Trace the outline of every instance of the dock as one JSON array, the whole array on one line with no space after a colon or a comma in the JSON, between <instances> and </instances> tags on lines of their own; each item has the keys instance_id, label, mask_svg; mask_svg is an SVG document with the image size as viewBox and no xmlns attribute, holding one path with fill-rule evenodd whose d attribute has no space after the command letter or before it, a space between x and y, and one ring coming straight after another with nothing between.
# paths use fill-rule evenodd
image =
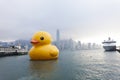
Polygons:
<instances>
[{"instance_id":1,"label":"dock","mask_svg":"<svg viewBox=\"0 0 120 80\"><path fill-rule=\"evenodd\" d=\"M117 50L120 54L120 49L116 49L116 52Z\"/></svg>"}]
</instances>

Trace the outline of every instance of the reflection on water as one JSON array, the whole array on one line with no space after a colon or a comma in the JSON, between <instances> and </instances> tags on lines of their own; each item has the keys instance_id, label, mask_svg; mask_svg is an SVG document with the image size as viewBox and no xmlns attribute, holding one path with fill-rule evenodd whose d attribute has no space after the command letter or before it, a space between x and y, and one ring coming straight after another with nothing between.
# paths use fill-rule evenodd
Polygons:
<instances>
[{"instance_id":1,"label":"reflection on water","mask_svg":"<svg viewBox=\"0 0 120 80\"><path fill-rule=\"evenodd\" d=\"M90 80L88 79L92 80L90 79L94 80L92 79L99 80L119 80L120 78L120 68L119 70L120 66L120 54L117 52L102 52L101 50L99 51L89 51L89 54L88 51L81 51L79 56L77 53L74 57L75 64L76 66L75 71L76 75L75 73L76 77L74 77L78 80L86 80L86 79Z\"/></svg>"},{"instance_id":2,"label":"reflection on water","mask_svg":"<svg viewBox=\"0 0 120 80\"><path fill-rule=\"evenodd\" d=\"M47 79L51 80L51 78L53 74L54 71L55 73L57 66L57 62L59 61L55 60L50 60L52 61L30 61L29 66L29 70L31 74L33 79L38 79L38 80L40 79L49 80Z\"/></svg>"},{"instance_id":3,"label":"reflection on water","mask_svg":"<svg viewBox=\"0 0 120 80\"><path fill-rule=\"evenodd\" d=\"M120 80L120 53L116 52L104 52L104 50L82 50L80 51L64 51L60 52L60 55L58 60L42 61L30 61L28 55L22 56L16 56L0 58L0 80Z\"/></svg>"}]
</instances>

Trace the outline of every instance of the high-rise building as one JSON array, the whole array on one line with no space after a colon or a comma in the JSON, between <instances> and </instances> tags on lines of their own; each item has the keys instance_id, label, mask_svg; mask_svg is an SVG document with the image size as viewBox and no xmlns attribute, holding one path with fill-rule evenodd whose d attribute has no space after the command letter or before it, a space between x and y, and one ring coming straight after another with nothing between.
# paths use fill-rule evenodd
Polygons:
<instances>
[{"instance_id":1,"label":"high-rise building","mask_svg":"<svg viewBox=\"0 0 120 80\"><path fill-rule=\"evenodd\" d=\"M56 41L59 42L60 40L60 34L59 29L57 29L56 36Z\"/></svg>"}]
</instances>

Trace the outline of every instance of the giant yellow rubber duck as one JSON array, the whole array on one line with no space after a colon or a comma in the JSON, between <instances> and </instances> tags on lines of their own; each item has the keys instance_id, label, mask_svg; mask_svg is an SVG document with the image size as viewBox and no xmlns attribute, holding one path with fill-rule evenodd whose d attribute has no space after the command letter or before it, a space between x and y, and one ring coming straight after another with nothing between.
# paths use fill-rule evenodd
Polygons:
<instances>
[{"instance_id":1,"label":"giant yellow rubber duck","mask_svg":"<svg viewBox=\"0 0 120 80\"><path fill-rule=\"evenodd\" d=\"M44 60L57 59L59 55L59 51L57 47L51 44L52 40L51 36L48 32L42 31L38 31L40 32L36 32L33 36L31 41L32 47L29 52L30 59L33 60Z\"/></svg>"}]
</instances>

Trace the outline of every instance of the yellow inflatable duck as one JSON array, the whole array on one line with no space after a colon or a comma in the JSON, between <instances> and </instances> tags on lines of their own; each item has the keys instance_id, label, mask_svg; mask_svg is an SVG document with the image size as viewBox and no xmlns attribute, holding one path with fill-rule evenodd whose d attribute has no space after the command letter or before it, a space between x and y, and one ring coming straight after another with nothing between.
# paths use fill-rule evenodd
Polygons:
<instances>
[{"instance_id":1,"label":"yellow inflatable duck","mask_svg":"<svg viewBox=\"0 0 120 80\"><path fill-rule=\"evenodd\" d=\"M31 41L32 47L29 52L30 59L33 60L44 60L57 59L59 55L59 51L56 46L55 46L51 44L52 40L51 35L49 33L42 31L38 32L36 32L33 36Z\"/></svg>"}]
</instances>

